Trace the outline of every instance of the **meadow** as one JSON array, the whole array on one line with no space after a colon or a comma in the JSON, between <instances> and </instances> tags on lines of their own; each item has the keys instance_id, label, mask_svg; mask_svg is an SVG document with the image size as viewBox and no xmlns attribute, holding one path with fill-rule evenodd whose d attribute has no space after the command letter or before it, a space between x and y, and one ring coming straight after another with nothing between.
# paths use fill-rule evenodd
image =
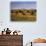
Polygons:
<instances>
[{"instance_id":1,"label":"meadow","mask_svg":"<svg viewBox=\"0 0 46 46\"><path fill-rule=\"evenodd\" d=\"M11 16L11 21L36 21L36 9L13 9L15 10L11 10L11 15L10 18Z\"/></svg>"}]
</instances>

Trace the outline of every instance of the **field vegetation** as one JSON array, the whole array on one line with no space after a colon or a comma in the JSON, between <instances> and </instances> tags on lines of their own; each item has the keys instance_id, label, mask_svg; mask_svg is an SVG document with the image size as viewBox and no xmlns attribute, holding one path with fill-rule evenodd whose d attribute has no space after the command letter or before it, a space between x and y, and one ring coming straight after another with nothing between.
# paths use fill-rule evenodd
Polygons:
<instances>
[{"instance_id":1,"label":"field vegetation","mask_svg":"<svg viewBox=\"0 0 46 46\"><path fill-rule=\"evenodd\" d=\"M28 9L17 9L15 10L11 10L11 21L36 21L36 9L30 10L32 9L26 10Z\"/></svg>"}]
</instances>

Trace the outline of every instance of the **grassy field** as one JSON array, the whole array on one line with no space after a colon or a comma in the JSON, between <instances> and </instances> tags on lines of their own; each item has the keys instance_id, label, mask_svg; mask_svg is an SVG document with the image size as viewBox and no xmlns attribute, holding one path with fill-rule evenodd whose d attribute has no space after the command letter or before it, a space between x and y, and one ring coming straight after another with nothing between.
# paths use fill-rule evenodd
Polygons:
<instances>
[{"instance_id":1,"label":"grassy field","mask_svg":"<svg viewBox=\"0 0 46 46\"><path fill-rule=\"evenodd\" d=\"M32 10L22 9L24 10L20 9L22 10L18 9L16 10L11 10L11 21L36 21L36 9Z\"/></svg>"}]
</instances>

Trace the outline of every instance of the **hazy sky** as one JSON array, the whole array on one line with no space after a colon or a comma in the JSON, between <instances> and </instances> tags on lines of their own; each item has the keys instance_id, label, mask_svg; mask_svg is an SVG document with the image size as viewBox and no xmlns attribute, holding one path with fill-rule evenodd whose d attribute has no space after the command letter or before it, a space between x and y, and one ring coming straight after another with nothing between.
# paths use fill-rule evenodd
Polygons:
<instances>
[{"instance_id":1,"label":"hazy sky","mask_svg":"<svg viewBox=\"0 0 46 46\"><path fill-rule=\"evenodd\" d=\"M11 9L36 9L36 2L35 1L31 2L33 1L28 2L30 1L26 2L25 1L23 2L11 2Z\"/></svg>"}]
</instances>

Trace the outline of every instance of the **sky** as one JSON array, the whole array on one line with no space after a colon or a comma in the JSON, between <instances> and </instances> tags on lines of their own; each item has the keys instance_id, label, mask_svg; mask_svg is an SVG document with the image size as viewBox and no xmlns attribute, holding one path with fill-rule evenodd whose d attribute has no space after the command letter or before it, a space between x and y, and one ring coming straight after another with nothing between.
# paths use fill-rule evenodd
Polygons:
<instances>
[{"instance_id":1,"label":"sky","mask_svg":"<svg viewBox=\"0 0 46 46\"><path fill-rule=\"evenodd\" d=\"M11 9L36 9L36 1L29 1L31 2L27 1L22 1L24 2L20 1L22 2L13 1L15 2L11 2Z\"/></svg>"}]
</instances>

